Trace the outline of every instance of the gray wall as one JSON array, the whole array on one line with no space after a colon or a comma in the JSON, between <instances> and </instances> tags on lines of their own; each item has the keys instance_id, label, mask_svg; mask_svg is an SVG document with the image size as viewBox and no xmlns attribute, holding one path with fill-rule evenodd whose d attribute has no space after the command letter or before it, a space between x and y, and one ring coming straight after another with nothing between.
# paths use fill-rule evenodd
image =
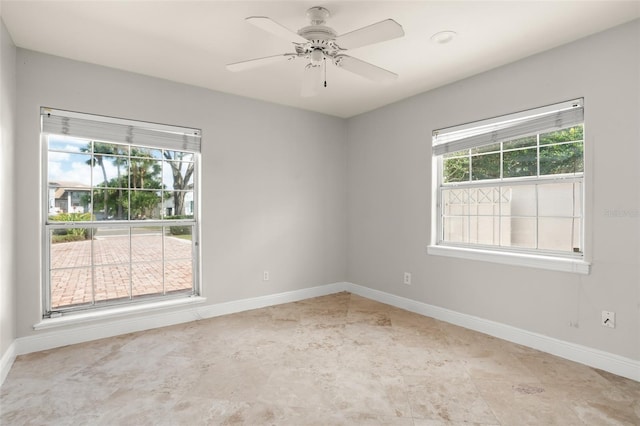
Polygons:
<instances>
[{"instance_id":1,"label":"gray wall","mask_svg":"<svg viewBox=\"0 0 640 426\"><path fill-rule=\"evenodd\" d=\"M346 278L346 122L341 119L219 93L199 88L18 49L18 110L15 177L19 214L17 228L17 337L33 335L32 326L40 320L41 246L41 178L40 173L39 110L40 106L199 128L203 130L202 151L202 216L201 237L203 294L211 304L306 288L341 281ZM270 281L262 282L262 270L270 270Z\"/></svg>"},{"instance_id":2,"label":"gray wall","mask_svg":"<svg viewBox=\"0 0 640 426\"><path fill-rule=\"evenodd\" d=\"M15 285L14 230L15 226L14 205L15 193L13 161L15 141L16 80L16 49L2 19L0 18L0 163L0 198L1 202L0 215L0 356L5 354L15 337Z\"/></svg>"},{"instance_id":3,"label":"gray wall","mask_svg":"<svg viewBox=\"0 0 640 426\"><path fill-rule=\"evenodd\" d=\"M640 20L362 115L348 120L348 182L349 196L348 281L383 291L635 359L640 359L640 209L639 171L640 149ZM588 276L426 255L425 249L430 241L431 205L431 131L436 129L577 98L585 97L587 248L592 261L592 273ZM600 326L600 310L616 311L617 327L613 330ZM402 284L403 271L413 272L413 286Z\"/></svg>"},{"instance_id":4,"label":"gray wall","mask_svg":"<svg viewBox=\"0 0 640 426\"><path fill-rule=\"evenodd\" d=\"M1 194L15 200L17 217L1 209L3 267L0 276L3 354L12 338L33 335L32 325L40 320L41 246L41 190L38 107L42 106L203 128L202 177L202 266L203 292L210 304L310 287L344 280L635 359L640 359L639 182L640 25L638 21L345 121L334 118L18 49L17 55L2 28L2 153L15 151L15 166L2 155ZM425 255L430 236L431 130L569 99L585 97L587 140L587 248L593 260L592 274L585 276ZM617 329L611 330L599 326L601 309L617 312ZM17 62L16 136L12 137L15 95L13 61ZM413 272L413 286L402 285L402 272ZM11 254L13 238L4 238L15 229L15 258ZM262 282L262 270L271 271L271 282Z\"/></svg>"}]
</instances>

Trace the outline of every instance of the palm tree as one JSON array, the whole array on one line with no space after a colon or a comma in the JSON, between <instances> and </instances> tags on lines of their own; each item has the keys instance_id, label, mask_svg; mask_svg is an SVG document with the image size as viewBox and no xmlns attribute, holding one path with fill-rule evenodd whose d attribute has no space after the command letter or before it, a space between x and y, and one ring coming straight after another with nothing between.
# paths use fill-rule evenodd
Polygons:
<instances>
[{"instance_id":1,"label":"palm tree","mask_svg":"<svg viewBox=\"0 0 640 426\"><path fill-rule=\"evenodd\" d=\"M104 155L114 155L114 150L112 145L92 141L85 147L81 148L81 152L85 152L92 153L91 158L85 162L92 167L98 166L101 167L104 181L103 182L105 189L103 192L104 195L103 200L103 204L104 218L106 219L108 215L108 196L106 188L108 184L108 179L104 162Z\"/></svg>"}]
</instances>

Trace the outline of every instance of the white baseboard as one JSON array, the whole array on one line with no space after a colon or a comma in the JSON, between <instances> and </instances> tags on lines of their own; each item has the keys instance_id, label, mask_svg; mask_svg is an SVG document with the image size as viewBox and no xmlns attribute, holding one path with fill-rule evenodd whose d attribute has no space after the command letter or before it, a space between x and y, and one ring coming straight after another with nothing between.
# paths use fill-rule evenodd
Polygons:
<instances>
[{"instance_id":1,"label":"white baseboard","mask_svg":"<svg viewBox=\"0 0 640 426\"><path fill-rule=\"evenodd\" d=\"M535 349L596 368L640 382L640 361L635 360L599 350L521 329L511 326L409 299L348 282L345 290L363 297L446 322L493 336L508 341Z\"/></svg>"},{"instance_id":2,"label":"white baseboard","mask_svg":"<svg viewBox=\"0 0 640 426\"><path fill-rule=\"evenodd\" d=\"M347 290L349 283L341 282L335 283L281 293L252 298L212 305L204 306L198 309L198 313L203 318L207 318L271 306L303 300L336 293Z\"/></svg>"},{"instance_id":3,"label":"white baseboard","mask_svg":"<svg viewBox=\"0 0 640 426\"><path fill-rule=\"evenodd\" d=\"M41 333L16 339L0 359L0 385L11 368L16 356L33 352L139 331L172 325L291 302L347 291L373 300L480 332L613 373L640 382L640 362L603 351L575 344L492 321L442 308L347 282L338 282L304 289L211 305L189 306L175 310L158 311L135 319L123 318L84 323L72 328L49 329Z\"/></svg>"},{"instance_id":4,"label":"white baseboard","mask_svg":"<svg viewBox=\"0 0 640 426\"><path fill-rule=\"evenodd\" d=\"M157 309L145 315L133 318L115 318L110 320L102 318L91 319L71 327L47 328L43 333L19 338L15 340L15 354L20 355L93 340L162 327L239 312L326 295L346 290L347 283L333 283L304 289L211 305L203 305L193 304L174 309Z\"/></svg>"},{"instance_id":5,"label":"white baseboard","mask_svg":"<svg viewBox=\"0 0 640 426\"><path fill-rule=\"evenodd\" d=\"M0 386L4 381L7 376L11 368L16 357L16 341L14 340L5 352L0 359Z\"/></svg>"}]
</instances>

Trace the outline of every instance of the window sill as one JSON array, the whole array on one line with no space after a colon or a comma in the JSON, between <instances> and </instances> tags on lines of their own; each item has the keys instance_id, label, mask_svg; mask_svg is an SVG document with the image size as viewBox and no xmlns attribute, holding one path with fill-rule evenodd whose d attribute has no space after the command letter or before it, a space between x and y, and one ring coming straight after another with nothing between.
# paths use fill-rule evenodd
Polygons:
<instances>
[{"instance_id":1,"label":"window sill","mask_svg":"<svg viewBox=\"0 0 640 426\"><path fill-rule=\"evenodd\" d=\"M495 252L477 249L446 246L431 245L427 247L427 254L432 255L445 256L463 259L474 260L518 266L537 268L542 269L583 274L587 275L590 271L590 263L580 259L574 259L505 252Z\"/></svg>"},{"instance_id":2,"label":"window sill","mask_svg":"<svg viewBox=\"0 0 640 426\"><path fill-rule=\"evenodd\" d=\"M98 320L109 319L133 314L150 312L167 308L196 304L205 302L207 298L198 296L147 303L109 308L80 312L68 313L62 316L54 318L46 318L33 325L33 330L41 330L58 327L85 323Z\"/></svg>"}]
</instances>

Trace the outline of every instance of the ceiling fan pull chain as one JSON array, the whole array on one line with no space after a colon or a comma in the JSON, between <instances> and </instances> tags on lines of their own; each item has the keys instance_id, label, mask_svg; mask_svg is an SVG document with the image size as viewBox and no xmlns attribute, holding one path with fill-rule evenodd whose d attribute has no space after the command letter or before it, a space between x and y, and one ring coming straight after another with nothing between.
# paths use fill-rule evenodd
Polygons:
<instances>
[{"instance_id":1,"label":"ceiling fan pull chain","mask_svg":"<svg viewBox=\"0 0 640 426\"><path fill-rule=\"evenodd\" d=\"M324 57L324 85L325 89L327 87L326 74L327 67L326 66L326 57Z\"/></svg>"}]
</instances>

